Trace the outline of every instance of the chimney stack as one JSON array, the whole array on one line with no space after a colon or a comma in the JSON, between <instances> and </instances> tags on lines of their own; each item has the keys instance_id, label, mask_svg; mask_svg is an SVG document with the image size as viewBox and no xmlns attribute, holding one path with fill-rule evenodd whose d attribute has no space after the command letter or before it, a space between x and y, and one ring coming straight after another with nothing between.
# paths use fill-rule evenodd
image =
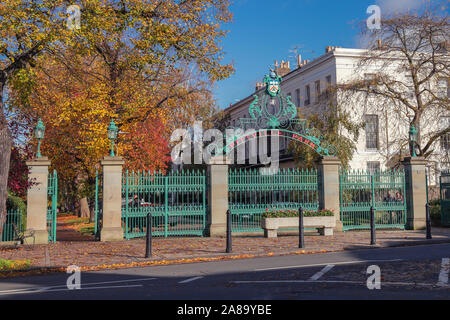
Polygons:
<instances>
[{"instance_id":1,"label":"chimney stack","mask_svg":"<svg viewBox=\"0 0 450 320\"><path fill-rule=\"evenodd\" d=\"M301 59L301 54L298 54L297 57L297 68L300 68L302 66Z\"/></svg>"},{"instance_id":2,"label":"chimney stack","mask_svg":"<svg viewBox=\"0 0 450 320\"><path fill-rule=\"evenodd\" d=\"M377 42L377 47L379 50L383 49L383 44L381 39L378 39Z\"/></svg>"},{"instance_id":3,"label":"chimney stack","mask_svg":"<svg viewBox=\"0 0 450 320\"><path fill-rule=\"evenodd\" d=\"M258 82L256 83L256 87L255 91L257 91L265 86L264 83Z\"/></svg>"},{"instance_id":4,"label":"chimney stack","mask_svg":"<svg viewBox=\"0 0 450 320\"><path fill-rule=\"evenodd\" d=\"M276 63L276 73L281 76L283 77L285 75L291 72L290 66L290 62L288 61L284 62L286 61L282 60L279 67L278 66Z\"/></svg>"}]
</instances>

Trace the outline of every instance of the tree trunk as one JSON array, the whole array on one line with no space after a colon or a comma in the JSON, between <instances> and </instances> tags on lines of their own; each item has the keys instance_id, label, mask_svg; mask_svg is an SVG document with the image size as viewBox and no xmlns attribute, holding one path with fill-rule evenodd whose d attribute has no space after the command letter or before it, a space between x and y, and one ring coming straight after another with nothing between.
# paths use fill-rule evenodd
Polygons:
<instances>
[{"instance_id":1,"label":"tree trunk","mask_svg":"<svg viewBox=\"0 0 450 320\"><path fill-rule=\"evenodd\" d=\"M88 197L85 197L80 200L80 215L82 218L86 218L90 217L90 212L88 203L87 198Z\"/></svg>"},{"instance_id":2,"label":"tree trunk","mask_svg":"<svg viewBox=\"0 0 450 320\"><path fill-rule=\"evenodd\" d=\"M7 186L8 178L10 163L10 158L12 142L10 133L6 123L6 119L4 117L3 112L1 112L0 117L0 241L1 239L4 225L6 221L6 214Z\"/></svg>"},{"instance_id":3,"label":"tree trunk","mask_svg":"<svg viewBox=\"0 0 450 320\"><path fill-rule=\"evenodd\" d=\"M96 222L95 221L95 205L93 205L90 209L90 223Z\"/></svg>"}]
</instances>

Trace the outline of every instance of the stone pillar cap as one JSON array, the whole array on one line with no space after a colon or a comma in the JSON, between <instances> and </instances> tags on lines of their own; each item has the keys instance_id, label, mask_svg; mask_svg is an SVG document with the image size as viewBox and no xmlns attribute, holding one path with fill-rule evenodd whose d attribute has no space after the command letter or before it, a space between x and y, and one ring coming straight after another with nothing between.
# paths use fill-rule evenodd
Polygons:
<instances>
[{"instance_id":1,"label":"stone pillar cap","mask_svg":"<svg viewBox=\"0 0 450 320\"><path fill-rule=\"evenodd\" d=\"M338 157L332 156L324 156L318 160L318 163L335 164L336 164L340 165L341 163L340 159Z\"/></svg>"},{"instance_id":2,"label":"stone pillar cap","mask_svg":"<svg viewBox=\"0 0 450 320\"><path fill-rule=\"evenodd\" d=\"M408 156L410 157L405 157L403 161L401 161L405 164L422 164L424 165L428 163L424 157L412 157Z\"/></svg>"},{"instance_id":3,"label":"stone pillar cap","mask_svg":"<svg viewBox=\"0 0 450 320\"><path fill-rule=\"evenodd\" d=\"M117 156L115 157L106 156L99 162L103 165L101 166L120 166L124 164L125 162L122 157Z\"/></svg>"},{"instance_id":4,"label":"stone pillar cap","mask_svg":"<svg viewBox=\"0 0 450 320\"><path fill-rule=\"evenodd\" d=\"M51 165L51 161L48 160L48 157L43 157L45 156L38 158L34 158L28 161L26 161L26 165L29 166L49 166Z\"/></svg>"},{"instance_id":5,"label":"stone pillar cap","mask_svg":"<svg viewBox=\"0 0 450 320\"><path fill-rule=\"evenodd\" d=\"M124 161L122 157L120 156L110 157L112 156L106 156L101 160L101 164L104 165L123 165L124 163Z\"/></svg>"},{"instance_id":6,"label":"stone pillar cap","mask_svg":"<svg viewBox=\"0 0 450 320\"><path fill-rule=\"evenodd\" d=\"M232 164L231 159L225 156L212 156L209 161L209 165L228 165Z\"/></svg>"}]
</instances>

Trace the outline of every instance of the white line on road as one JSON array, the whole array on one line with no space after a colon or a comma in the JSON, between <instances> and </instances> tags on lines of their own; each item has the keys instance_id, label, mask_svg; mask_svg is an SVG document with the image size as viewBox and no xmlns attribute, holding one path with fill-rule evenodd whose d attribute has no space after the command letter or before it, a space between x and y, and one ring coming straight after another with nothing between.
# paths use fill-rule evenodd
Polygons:
<instances>
[{"instance_id":1,"label":"white line on road","mask_svg":"<svg viewBox=\"0 0 450 320\"><path fill-rule=\"evenodd\" d=\"M0 294L7 293L14 293L18 292L34 290L35 291L47 290L67 287L67 283L63 285L52 286L46 287L33 287L17 289L6 290L0 291ZM88 286L104 284L108 284L119 283L129 282L146 281L154 280L157 278L143 278L139 279L127 279L123 280L107 281L103 282L83 283L81 284L83 287Z\"/></svg>"},{"instance_id":2,"label":"white line on road","mask_svg":"<svg viewBox=\"0 0 450 320\"><path fill-rule=\"evenodd\" d=\"M180 284L188 283L193 281L198 280L204 277L202 276L199 276L191 278L178 282Z\"/></svg>"},{"instance_id":3,"label":"white line on road","mask_svg":"<svg viewBox=\"0 0 450 320\"><path fill-rule=\"evenodd\" d=\"M230 281L230 283L239 284L255 284L284 283L313 283L311 284L317 283L350 284L357 284L365 286L368 284L366 282L356 281L334 280L263 280L259 281L255 280L255 281L250 280L248 281ZM437 285L429 283L419 283L397 282L384 282L383 280L382 284L385 285L413 286L437 287Z\"/></svg>"},{"instance_id":4,"label":"white line on road","mask_svg":"<svg viewBox=\"0 0 450 320\"><path fill-rule=\"evenodd\" d=\"M322 266L326 266L331 264L336 265L357 264L363 263L384 262L393 262L404 261L401 259L394 259L390 260L361 260L355 261L337 262L333 262L317 264L302 265L288 266L273 267L271 268L255 269L254 271L265 271L282 269L301 268L313 267Z\"/></svg>"},{"instance_id":5,"label":"white line on road","mask_svg":"<svg viewBox=\"0 0 450 320\"><path fill-rule=\"evenodd\" d=\"M310 280L315 281L319 279L326 273L331 270L334 266L335 265L328 265L325 267L320 271L313 275L310 279Z\"/></svg>"},{"instance_id":6,"label":"white line on road","mask_svg":"<svg viewBox=\"0 0 450 320\"><path fill-rule=\"evenodd\" d=\"M443 258L442 261L441 266L441 270L439 276L439 280L437 284L439 286L447 286L448 284L449 277L450 263L450 259L448 258Z\"/></svg>"},{"instance_id":7,"label":"white line on road","mask_svg":"<svg viewBox=\"0 0 450 320\"><path fill-rule=\"evenodd\" d=\"M122 288L127 288L144 287L142 286L144 285L140 284L138 285L134 285L114 286L92 287L76 289L61 288L59 289L39 288L35 290L18 291L12 292L0 292L0 296L3 295L11 295L39 293L59 292L64 291L70 291L91 290L105 289Z\"/></svg>"}]
</instances>

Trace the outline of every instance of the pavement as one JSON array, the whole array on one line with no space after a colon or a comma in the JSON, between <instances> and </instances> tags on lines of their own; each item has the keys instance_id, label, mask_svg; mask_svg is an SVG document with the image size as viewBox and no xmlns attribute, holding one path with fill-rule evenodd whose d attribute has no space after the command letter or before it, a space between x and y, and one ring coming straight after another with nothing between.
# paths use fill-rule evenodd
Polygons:
<instances>
[{"instance_id":1,"label":"pavement","mask_svg":"<svg viewBox=\"0 0 450 320\"><path fill-rule=\"evenodd\" d=\"M448 280L450 265L450 244L434 244L402 247L355 250L341 252L256 258L227 261L196 263L89 272L80 272L80 289L68 289L67 283L74 285L72 274L56 274L4 279L0 280L0 299L154 299L185 300L179 305L186 307L197 305L194 300L220 300L227 307L227 300L328 299L450 299L450 288ZM223 310L211 309L209 313L219 313ZM377 267L379 271L379 290L377 286ZM168 315L178 309L165 310Z\"/></svg>"},{"instance_id":2,"label":"pavement","mask_svg":"<svg viewBox=\"0 0 450 320\"><path fill-rule=\"evenodd\" d=\"M69 216L58 218L57 234L57 242L53 244L15 247L10 245L0 245L0 259L19 260L29 259L33 268L64 268L70 265L75 265L88 268L109 268L114 265L123 267L154 262L164 263L173 261L188 260L192 262L208 259L250 257L277 256L297 254L308 254L320 252L334 252L374 248L393 247L434 243L450 242L450 228L432 228L433 240L426 240L425 231L415 231L395 230L377 231L377 245L370 245L370 232L364 231L341 232L327 237L316 234L306 234L304 249L298 249L298 236L282 236L270 239L259 236L233 236L233 255L225 254L226 242L225 238L180 237L176 238L154 238L152 242L152 251L153 255L151 259L145 259L145 239L137 239L114 242L95 242L93 236L82 235L66 222L76 217Z\"/></svg>"}]
</instances>

